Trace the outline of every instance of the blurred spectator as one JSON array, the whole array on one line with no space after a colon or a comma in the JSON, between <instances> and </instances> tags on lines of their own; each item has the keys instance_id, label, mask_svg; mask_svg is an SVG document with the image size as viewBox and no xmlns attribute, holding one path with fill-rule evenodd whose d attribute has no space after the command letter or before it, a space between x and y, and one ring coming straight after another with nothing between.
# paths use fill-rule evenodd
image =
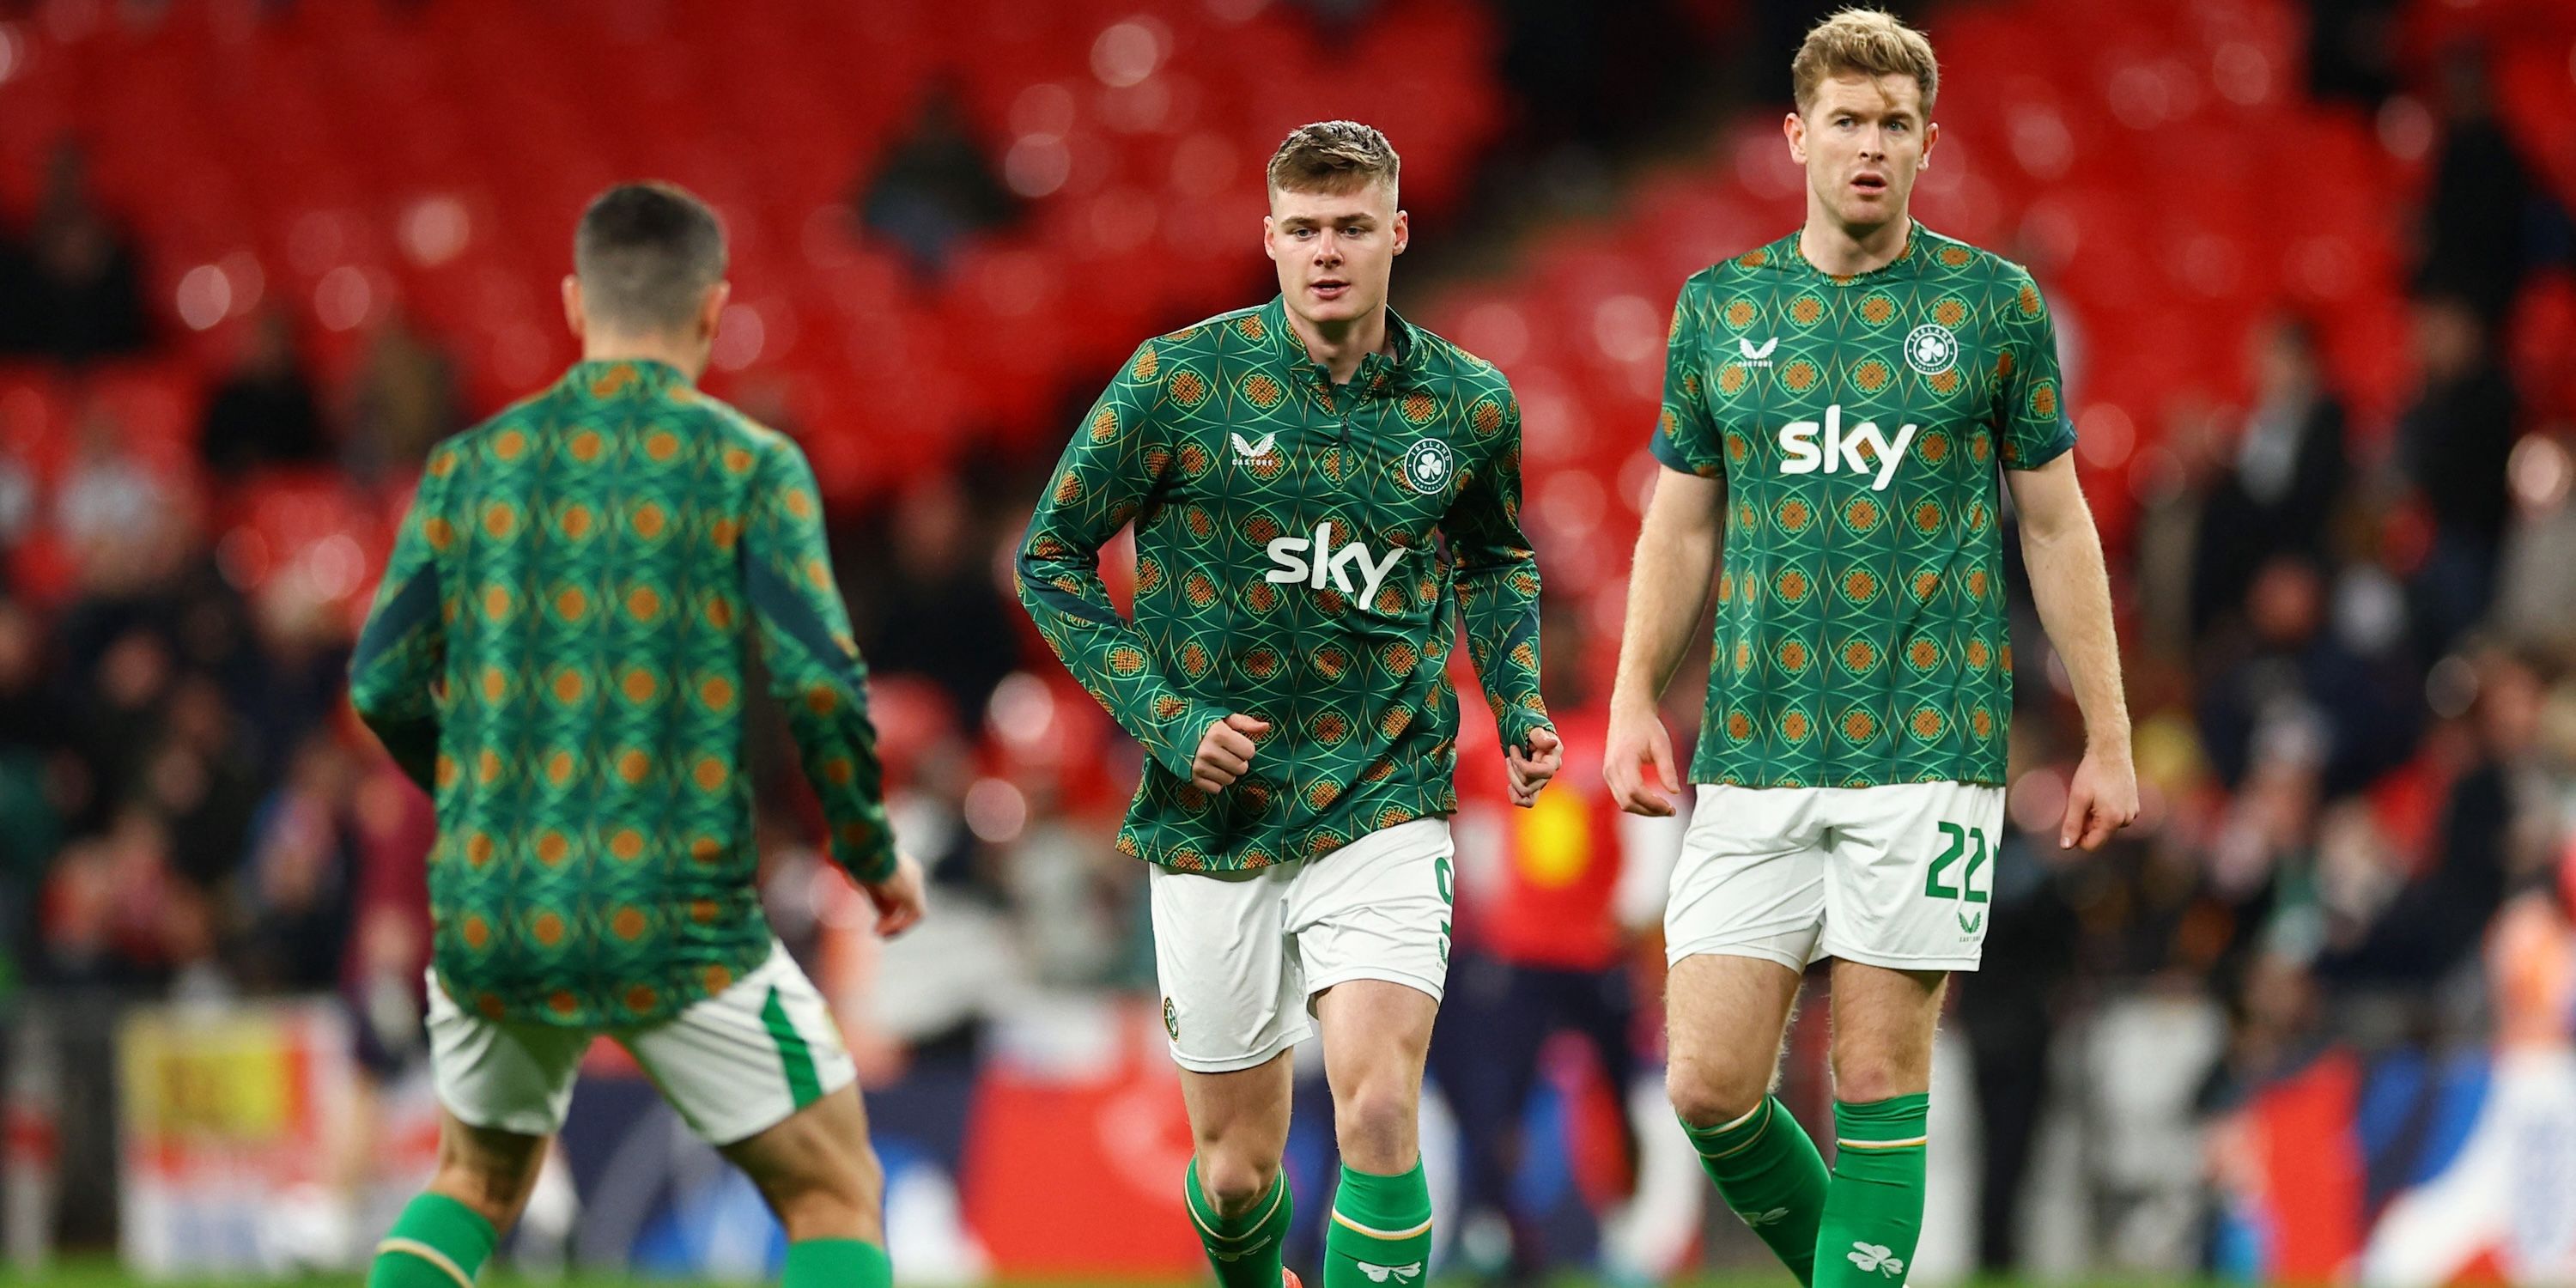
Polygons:
<instances>
[{"instance_id":1,"label":"blurred spectator","mask_svg":"<svg viewBox=\"0 0 2576 1288\"><path fill-rule=\"evenodd\" d=\"M220 478L233 479L262 466L315 464L325 459L329 450L312 389L301 367L288 324L281 312L261 313L243 332L241 349L232 369L214 389L202 416L198 448L208 468Z\"/></svg>"},{"instance_id":2,"label":"blurred spectator","mask_svg":"<svg viewBox=\"0 0 2576 1288\"><path fill-rule=\"evenodd\" d=\"M432 445L465 426L458 400L452 365L438 342L420 332L400 307L391 309L370 335L365 355L348 388L346 399L346 458L353 472L364 480L379 481L419 469Z\"/></svg>"},{"instance_id":3,"label":"blurred spectator","mask_svg":"<svg viewBox=\"0 0 2576 1288\"><path fill-rule=\"evenodd\" d=\"M1490 719L1469 700L1459 729L1455 956L1429 1054L1430 1068L1460 1124L1459 1248L1476 1273L1489 1282L1536 1283L1563 1254L1551 1257L1540 1218L1515 1183L1534 1148L1525 1133L1532 1096L1549 1080L1542 1049L1561 1037L1587 1056L1606 1106L1569 1105L1565 1119L1619 1122L1623 1181L1612 1202L1632 1189L1639 1156L1623 1105L1640 1067L1634 1038L1641 1000L1630 970L1641 936L1660 925L1664 891L1681 845L1682 820L1629 817L1610 798L1600 775L1607 716L1591 691L1581 620L1565 600L1551 601L1547 696L1564 749L1564 768L1531 809L1515 808L1506 795L1503 754ZM1541 1156L1573 1152L1570 1138Z\"/></svg>"},{"instance_id":4,"label":"blurred spectator","mask_svg":"<svg viewBox=\"0 0 2576 1288\"><path fill-rule=\"evenodd\" d=\"M75 553L93 560L132 546L139 534L150 531L172 502L168 485L136 460L127 449L123 426L100 404L93 402L82 414L77 428L76 455L57 486L54 506L56 532Z\"/></svg>"},{"instance_id":5,"label":"blurred spectator","mask_svg":"<svg viewBox=\"0 0 2576 1288\"><path fill-rule=\"evenodd\" d=\"M880 235L903 249L919 277L930 278L941 274L958 243L976 233L1008 226L1019 216L1016 200L997 178L950 91L929 94L918 120L864 185L857 201L862 232Z\"/></svg>"},{"instance_id":6,"label":"blurred spectator","mask_svg":"<svg viewBox=\"0 0 2576 1288\"><path fill-rule=\"evenodd\" d=\"M2409 871L2389 872L2368 919L2335 927L2318 962L2319 975L2330 982L2410 988L2430 1000L2432 987L2458 966L2474 964L2485 929L2505 897L2511 850L2531 847L2531 838L2517 835L2535 815L2542 788L2532 764L2545 683L2537 658L2489 649L2477 662L2477 694L2470 715L2468 763L2460 767L2440 814L2431 852ZM2364 816L2351 840L2363 846L2378 841L2384 832Z\"/></svg>"},{"instance_id":7,"label":"blurred spectator","mask_svg":"<svg viewBox=\"0 0 2576 1288\"><path fill-rule=\"evenodd\" d=\"M1000 588L992 564L998 538L955 478L936 474L915 483L896 501L875 573L852 598L871 627L863 645L872 670L888 674L917 674L936 681L959 713L980 713L995 683L1019 665L1023 623ZM864 570L873 561L853 559L848 565Z\"/></svg>"},{"instance_id":8,"label":"blurred spectator","mask_svg":"<svg viewBox=\"0 0 2576 1288\"><path fill-rule=\"evenodd\" d=\"M2181 663L2208 631L2200 595L2200 553L2213 496L2229 468L2218 410L2201 390L2186 390L2171 397L2163 409L2160 432L2140 456L2135 490L2138 499L2129 572L2137 602L2142 642L2149 652L2167 663ZM2211 604L2208 611L2213 617L2222 605Z\"/></svg>"},{"instance_id":9,"label":"blurred spectator","mask_svg":"<svg viewBox=\"0 0 2576 1288\"><path fill-rule=\"evenodd\" d=\"M45 311L31 248L10 223L0 220L0 355L37 352L41 345Z\"/></svg>"},{"instance_id":10,"label":"blurred spectator","mask_svg":"<svg viewBox=\"0 0 2576 1288\"><path fill-rule=\"evenodd\" d=\"M2453 297L2465 303L2489 330L2502 326L2529 266L2534 205L2546 200L2507 132L2494 117L2487 53L2475 45L2460 45L2444 52L2437 89L2444 124L2419 231L2421 243L2416 285L2420 292Z\"/></svg>"},{"instance_id":11,"label":"blurred spectator","mask_svg":"<svg viewBox=\"0 0 2576 1288\"><path fill-rule=\"evenodd\" d=\"M241 917L241 978L254 987L297 992L333 992L341 984L354 907L357 839L352 816L356 768L345 745L326 727L307 736L298 748L284 782L259 810L250 853L236 895Z\"/></svg>"},{"instance_id":12,"label":"blurred spectator","mask_svg":"<svg viewBox=\"0 0 2576 1288\"><path fill-rule=\"evenodd\" d=\"M2576 455L2570 452L2562 427L2559 434L2529 434L2514 448L2510 469L2516 514L2506 536L2490 623L2501 637L2513 643L2527 644L2549 639L2576 638L2576 558L2569 557L2576 547Z\"/></svg>"},{"instance_id":13,"label":"blurred spectator","mask_svg":"<svg viewBox=\"0 0 2576 1288\"><path fill-rule=\"evenodd\" d=\"M69 141L57 145L48 168L45 191L29 239L27 266L29 289L14 329L24 334L34 351L73 364L140 351L150 340L136 255L127 237L98 209L88 185L85 156Z\"/></svg>"},{"instance_id":14,"label":"blurred spectator","mask_svg":"<svg viewBox=\"0 0 2576 1288\"><path fill-rule=\"evenodd\" d=\"M2216 618L2240 605L2256 570L2280 555L2324 558L2328 524L2346 483L2345 411L2340 400L2324 388L2314 332L2302 319L2280 318L2256 330L2250 344L2255 399L2224 476L2218 480L2200 516L2191 589L2194 638L2204 638Z\"/></svg>"},{"instance_id":15,"label":"blurred spectator","mask_svg":"<svg viewBox=\"0 0 2576 1288\"><path fill-rule=\"evenodd\" d=\"M2508 513L2507 467L2515 434L2516 401L2491 337L2470 305L2456 298L2438 297L2421 302L2416 311L2413 339L2421 389L2399 421L2395 447L2397 469L2423 505L2432 527L2430 548L2414 583L2424 656L2436 656L2482 615L2489 599L2499 545Z\"/></svg>"},{"instance_id":16,"label":"blurred spectator","mask_svg":"<svg viewBox=\"0 0 2576 1288\"><path fill-rule=\"evenodd\" d=\"M2222 781L2234 788L2245 781L2263 746L2291 735L2315 740L2324 790L2333 795L2354 790L2403 759L2415 735L2414 685L2357 654L2327 627L2325 581L2316 563L2303 557L2284 555L2271 560L2257 574L2247 596L2245 614L2250 636L2235 659L2216 673L2203 692L2198 710L2207 754Z\"/></svg>"},{"instance_id":17,"label":"blurred spectator","mask_svg":"<svg viewBox=\"0 0 2576 1288\"><path fill-rule=\"evenodd\" d=\"M2346 99L2374 112L2397 88L2395 67L2400 0L2308 0L2309 22L2307 60L2309 93L2321 100Z\"/></svg>"}]
</instances>

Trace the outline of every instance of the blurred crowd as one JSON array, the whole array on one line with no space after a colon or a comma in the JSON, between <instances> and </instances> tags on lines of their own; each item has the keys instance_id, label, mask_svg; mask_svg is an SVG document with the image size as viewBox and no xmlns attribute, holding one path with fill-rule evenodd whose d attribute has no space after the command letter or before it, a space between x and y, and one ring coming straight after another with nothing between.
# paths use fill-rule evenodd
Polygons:
<instances>
[{"instance_id":1,"label":"blurred crowd","mask_svg":"<svg viewBox=\"0 0 2576 1288\"><path fill-rule=\"evenodd\" d=\"M2057 1030L2108 995L2146 989L2214 1000L2228 1033L2197 1102L2215 1112L2327 1043L2477 1044L2486 1030L2477 950L2507 900L2568 887L2576 789L2576 428L2526 408L2503 360L2517 300L2537 274L2567 271L2566 222L2489 117L2474 58L2441 71L2442 131L2418 218L2410 399L2392 424L2358 420L2327 376L2312 321L2284 313L2253 330L2240 400L2176 389L2136 473L2134 538L2113 557L2146 815L2102 856L2064 855L2052 837L2082 732L2025 600L2008 842L1998 855L1986 968L1956 991L1986 1126L1982 1260L2008 1267ZM178 469L139 460L111 408L79 399L75 457L50 479L0 458L0 555L42 540L68 564L57 585L0 584L0 993L108 989L125 996L335 992L348 999L372 1067L397 1069L416 1052L429 808L346 717L342 676L373 537L282 561L245 550L246 508L320 478L391 513L428 445L468 419L439 341L390 316L328 387L305 368L294 318L269 311L231 324L237 358L207 390ZM1108 843L1138 763L1134 749L1045 656L1010 594L1010 556L1035 488L1031 462L973 459L910 481L885 506L835 514L838 567L874 677L898 832L942 887L941 916L886 965L903 983L871 1004L880 1069L972 1066L981 1029L1018 988L1150 989L1142 881ZM95 202L72 146L58 150L37 208L0 221L0 361L46 363L78 392L86 371L172 342L116 215ZM950 121L934 111L852 203L875 233L903 241L934 278L946 246L1010 215L1008 200ZM781 854L769 901L783 935L810 936L821 913L795 776L770 726L764 800ZM1588 702L1582 684L1617 647L1610 584L1549 583L1548 642L1561 711ZM1661 98L1598 92L1517 166L1562 169L1564 148L1605 153ZM1654 917L1602 903L1640 973L1623 1005L1652 995ZM1537 4L1502 57L1524 59L1571 8ZM2343 61L2318 60L2319 94L2387 94ZM1651 1061L1653 1032L1623 1016L1607 1045ZM1513 951L1462 924L1461 963ZM1699 705L1686 677L1667 709L1684 740ZM2118 339L2103 336L2085 360L2117 363Z\"/></svg>"}]
</instances>

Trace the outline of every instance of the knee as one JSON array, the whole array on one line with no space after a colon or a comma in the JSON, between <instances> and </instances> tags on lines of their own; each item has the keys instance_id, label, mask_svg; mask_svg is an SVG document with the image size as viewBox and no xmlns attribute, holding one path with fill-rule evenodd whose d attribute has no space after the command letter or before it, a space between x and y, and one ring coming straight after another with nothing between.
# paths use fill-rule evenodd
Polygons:
<instances>
[{"instance_id":1,"label":"knee","mask_svg":"<svg viewBox=\"0 0 2576 1288\"><path fill-rule=\"evenodd\" d=\"M857 1238L876 1241L881 1233L882 1172L873 1148L862 1146L850 1165L777 1174L757 1180L790 1241L818 1238Z\"/></svg>"},{"instance_id":2,"label":"knee","mask_svg":"<svg viewBox=\"0 0 2576 1288\"><path fill-rule=\"evenodd\" d=\"M1220 1216L1236 1217L1251 1209L1271 1188L1280 1170L1281 1160L1276 1157L1260 1157L1219 1149L1203 1149L1197 1156L1198 1182L1205 1198Z\"/></svg>"},{"instance_id":3,"label":"knee","mask_svg":"<svg viewBox=\"0 0 2576 1288\"><path fill-rule=\"evenodd\" d=\"M1418 1126L1418 1096L1394 1079L1371 1081L1335 1097L1336 1134L1343 1160L1360 1170L1379 1173L1399 1172L1413 1165Z\"/></svg>"},{"instance_id":4,"label":"knee","mask_svg":"<svg viewBox=\"0 0 2576 1288\"><path fill-rule=\"evenodd\" d=\"M497 1166L490 1160L449 1157L441 1159L428 1190L463 1205L489 1223L498 1234L507 1235L514 1225L534 1178L516 1169Z\"/></svg>"},{"instance_id":5,"label":"knee","mask_svg":"<svg viewBox=\"0 0 2576 1288\"><path fill-rule=\"evenodd\" d=\"M1929 1053L1921 1057L1872 1046L1857 1045L1836 1051L1833 1063L1835 1099L1848 1103L1867 1103L1929 1090Z\"/></svg>"},{"instance_id":6,"label":"knee","mask_svg":"<svg viewBox=\"0 0 2576 1288\"><path fill-rule=\"evenodd\" d=\"M1758 1106L1769 1091L1768 1069L1756 1072L1701 1064L1676 1062L1667 1069L1667 1096L1678 1118L1691 1127L1715 1127L1738 1120Z\"/></svg>"}]
</instances>

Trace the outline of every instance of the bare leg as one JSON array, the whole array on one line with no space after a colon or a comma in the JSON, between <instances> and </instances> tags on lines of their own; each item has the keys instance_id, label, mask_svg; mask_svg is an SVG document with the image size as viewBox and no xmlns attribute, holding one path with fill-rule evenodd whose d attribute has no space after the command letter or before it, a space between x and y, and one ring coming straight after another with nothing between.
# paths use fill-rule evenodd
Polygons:
<instances>
[{"instance_id":1,"label":"bare leg","mask_svg":"<svg viewBox=\"0 0 2576 1288\"><path fill-rule=\"evenodd\" d=\"M1251 1069L1222 1073L1180 1072L1184 1101L1193 1132L1194 1153L1202 1196L1221 1217L1242 1216L1269 1191L1280 1168L1289 1129L1292 1085L1290 1054L1283 1053Z\"/></svg>"},{"instance_id":2,"label":"bare leg","mask_svg":"<svg viewBox=\"0 0 2576 1288\"><path fill-rule=\"evenodd\" d=\"M534 1186L550 1138L473 1126L442 1109L437 1171L427 1190L459 1202L487 1220L497 1233L506 1234L516 1222Z\"/></svg>"},{"instance_id":3,"label":"bare leg","mask_svg":"<svg viewBox=\"0 0 2576 1288\"><path fill-rule=\"evenodd\" d=\"M882 1171L869 1139L865 1109L854 1084L818 1099L776 1125L743 1140L722 1147L723 1154L746 1173L781 1222L790 1243L821 1239L855 1240L882 1246Z\"/></svg>"},{"instance_id":4,"label":"bare leg","mask_svg":"<svg viewBox=\"0 0 2576 1288\"><path fill-rule=\"evenodd\" d=\"M1334 1099L1337 1138L1344 1165L1366 1172L1390 1175L1408 1170L1417 1162L1420 1095L1427 1053L1438 1004L1430 995L1406 985L1366 979L1335 985L1317 998L1316 1011L1323 1035L1327 1076Z\"/></svg>"},{"instance_id":5,"label":"bare leg","mask_svg":"<svg viewBox=\"0 0 2576 1288\"><path fill-rule=\"evenodd\" d=\"M1776 1079L1782 1046L1801 981L1801 974L1766 958L1700 953L1686 958L1673 969L1667 982L1668 1092L1677 1115L1692 1127L1713 1127L1737 1120L1761 1105Z\"/></svg>"}]
</instances>

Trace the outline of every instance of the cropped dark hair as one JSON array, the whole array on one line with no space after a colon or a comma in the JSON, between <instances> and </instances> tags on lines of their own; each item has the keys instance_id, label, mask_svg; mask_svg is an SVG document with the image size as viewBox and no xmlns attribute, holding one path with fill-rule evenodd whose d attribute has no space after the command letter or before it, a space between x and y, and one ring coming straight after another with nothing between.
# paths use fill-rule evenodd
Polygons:
<instances>
[{"instance_id":1,"label":"cropped dark hair","mask_svg":"<svg viewBox=\"0 0 2576 1288\"><path fill-rule=\"evenodd\" d=\"M624 333L654 334L686 329L707 289L723 280L728 263L724 235L712 208L676 184L654 181L618 185L603 192L586 208L576 234L574 256L587 314L595 325Z\"/></svg>"}]
</instances>

